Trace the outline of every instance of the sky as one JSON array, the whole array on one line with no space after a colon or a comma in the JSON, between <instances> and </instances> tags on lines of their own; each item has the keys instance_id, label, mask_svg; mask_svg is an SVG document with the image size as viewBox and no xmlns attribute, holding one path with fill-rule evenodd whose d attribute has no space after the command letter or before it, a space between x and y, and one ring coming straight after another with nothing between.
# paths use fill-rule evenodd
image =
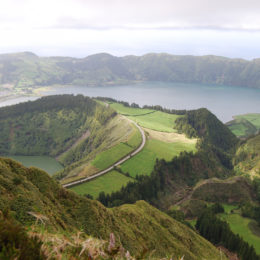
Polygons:
<instances>
[{"instance_id":1,"label":"sky","mask_svg":"<svg viewBox=\"0 0 260 260\"><path fill-rule=\"evenodd\" d=\"M141 55L151 52L159 53L164 52L179 55L206 55L210 54L238 58L251 59L260 58L260 0L220 0L216 1L204 0L66 0L0 0L0 53L5 53L25 51L30 51L40 56L63 56L84 57L95 53L106 52L118 56L131 55Z\"/></svg>"}]
</instances>

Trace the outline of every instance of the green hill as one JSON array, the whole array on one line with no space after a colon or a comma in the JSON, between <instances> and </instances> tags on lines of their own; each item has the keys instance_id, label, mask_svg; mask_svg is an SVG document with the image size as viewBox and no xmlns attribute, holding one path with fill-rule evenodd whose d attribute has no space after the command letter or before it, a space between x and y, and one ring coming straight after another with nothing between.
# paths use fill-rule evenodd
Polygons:
<instances>
[{"instance_id":1,"label":"green hill","mask_svg":"<svg viewBox=\"0 0 260 260\"><path fill-rule=\"evenodd\" d=\"M192 230L151 206L144 201L140 201L133 205L124 205L116 208L108 209L98 202L79 196L74 193L63 188L59 185L44 172L34 168L26 168L14 161L9 159L0 159L0 210L3 212L9 211L14 218L25 226L32 225L35 221L36 216L46 223L41 227L42 233L44 229L53 234L61 234L75 232L81 230L89 235L103 239L107 239L112 231L115 235L116 239L124 248L130 251L131 255L141 255L145 252L152 254L155 258L167 256L180 257L184 255L186 259L219 259L219 254L218 250ZM3 235L0 228L0 237ZM35 237L38 231L34 231Z\"/></svg>"},{"instance_id":2,"label":"green hill","mask_svg":"<svg viewBox=\"0 0 260 260\"><path fill-rule=\"evenodd\" d=\"M255 196L253 188L251 184L244 178L235 176L237 177L232 177L228 179L224 180L217 179L215 178L204 181L195 186L192 193L191 198L196 199L203 200L208 202L231 203L247 203L251 202L255 200Z\"/></svg>"},{"instance_id":3,"label":"green hill","mask_svg":"<svg viewBox=\"0 0 260 260\"><path fill-rule=\"evenodd\" d=\"M259 88L260 84L260 60L256 59L251 61L240 59L232 59L215 56L184 56L165 54L156 54L152 53L141 56L134 56L116 57L109 54L103 53L92 55L82 59L71 58L67 57L39 57L32 53L26 52L24 53L4 54L0 55L0 85L7 87L6 90L13 90L19 93L32 93L33 89L38 86L50 86L55 84L70 85L68 84L94 86L110 84L125 84L130 82L143 81L159 81L172 82L195 83L241 86Z\"/></svg>"},{"instance_id":4,"label":"green hill","mask_svg":"<svg viewBox=\"0 0 260 260\"><path fill-rule=\"evenodd\" d=\"M34 165L41 167L43 163L46 163L46 156L53 157L48 160L56 158L65 168L54 176L58 179L67 182L87 176L91 175L106 168L138 147L141 142L141 135L136 127L126 119L119 115L111 108L105 106L88 97L67 95L52 96L44 97L35 101L23 103L17 105L0 108L0 155L7 157L18 156L17 158L29 165ZM40 163L35 164L36 158ZM61 169L61 167L55 167L55 169ZM31 157L33 156L42 156L42 157Z\"/></svg>"},{"instance_id":5,"label":"green hill","mask_svg":"<svg viewBox=\"0 0 260 260\"><path fill-rule=\"evenodd\" d=\"M66 151L80 138L85 135L93 135L94 129L99 128L116 115L112 109L106 109L88 97L68 95L62 95L58 96L52 96L44 97L33 102L28 102L6 107L0 108L0 120L1 124L0 135L0 155L44 155L57 156ZM73 159L68 162L64 158L63 163L65 164L73 162Z\"/></svg>"},{"instance_id":6,"label":"green hill","mask_svg":"<svg viewBox=\"0 0 260 260\"><path fill-rule=\"evenodd\" d=\"M254 113L256 114L249 114L234 116L234 120L227 122L226 124L233 133L237 136L241 138L245 138L255 134L260 131L260 114Z\"/></svg>"},{"instance_id":7,"label":"green hill","mask_svg":"<svg viewBox=\"0 0 260 260\"><path fill-rule=\"evenodd\" d=\"M234 157L233 161L235 168L236 172L240 174L242 173L247 174L253 178L254 177L260 177L260 134L257 135L252 137L243 142L238 148Z\"/></svg>"}]
</instances>

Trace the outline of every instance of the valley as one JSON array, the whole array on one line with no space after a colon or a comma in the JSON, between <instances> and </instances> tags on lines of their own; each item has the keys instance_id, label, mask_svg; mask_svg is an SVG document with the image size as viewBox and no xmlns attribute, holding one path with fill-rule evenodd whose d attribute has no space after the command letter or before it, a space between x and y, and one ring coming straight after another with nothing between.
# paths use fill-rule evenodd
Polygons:
<instances>
[{"instance_id":1,"label":"valley","mask_svg":"<svg viewBox=\"0 0 260 260\"><path fill-rule=\"evenodd\" d=\"M56 158L63 166L51 178L38 168L26 168L8 159L1 159L0 177L0 211L7 202L6 192L15 199L8 203L15 218L25 225L34 221L26 212L36 212L42 216L51 214L48 225L51 230L65 229L72 233L80 227L85 226L88 235L106 238L111 227L124 246L136 255L143 250L132 240L138 234L138 241L147 245L141 238L147 230L146 223L138 227L143 230L139 234L128 221L135 221L140 214L156 225L159 217L160 224L166 227L167 232L160 235L167 236L170 249L172 234L176 234L177 225L171 232L171 219L185 226L188 232L193 232L189 222L198 229L201 235L208 239L214 245L217 241L215 237L204 232L201 225L207 225L200 218L202 214L212 217L213 225L219 221L214 218L227 221L230 227L227 231L236 239L236 234L240 235L247 253L234 249L240 256L259 254L259 234L251 230L258 230L260 185L258 181L259 159L259 133L240 141L234 134L240 137L240 126L232 123L225 125L213 114L206 109L190 110L171 110L156 106L146 106L142 109L135 103L129 104L124 101L116 101L110 98L88 98L81 95L59 95L40 98L36 101L0 108L0 122L3 127L0 131L0 153L25 163L25 159L30 159L37 154L40 164L31 166L41 167L42 159ZM189 259L197 259L198 255L211 254L210 259L214 259L216 252L211 250L197 251L196 256L184 247L179 245L173 248L177 257L179 252ZM156 256L163 255L162 249L151 241L157 241L153 236L152 240L145 239L156 250ZM258 114L246 115L248 121L257 128ZM42 202L27 197L29 185L32 193L38 192ZM153 210L150 205L157 208L156 222L150 215ZM119 222L127 218L127 231ZM184 232L177 239L189 241ZM47 161L48 166L55 169L55 165ZM232 251L229 243L224 246ZM46 239L54 234L46 233ZM7 170L11 177L4 175ZM108 220L107 229L103 225ZM51 204L60 205L57 209ZM105 175L97 177L98 172ZM168 218L163 220L161 214ZM77 222L72 224L76 216ZM65 190L61 185L68 186ZM220 211L221 206L225 212ZM155 231L154 236L159 236Z\"/></svg>"},{"instance_id":2,"label":"valley","mask_svg":"<svg viewBox=\"0 0 260 260\"><path fill-rule=\"evenodd\" d=\"M138 152L138 153L131 155L126 161L115 164L116 168L114 167L113 172L122 175L124 185L130 181L134 181L137 175L150 175L155 165L157 159L166 159L164 160L169 161L175 156L184 151L196 151L196 139L188 139L183 135L175 133L178 131L174 127L174 121L180 116L173 114L169 114L159 111L148 109L135 108L118 103L109 102L105 101L104 105L108 104L112 108L116 110L121 115L137 122L142 128L143 135L146 134L146 137L143 136L143 144ZM122 185L121 180L117 186L114 182L110 191L109 184L114 181L106 176L102 176L88 184L80 184L71 189L82 194L88 194L97 198L99 193L102 192L110 193L121 189ZM116 146L102 153L91 163L101 170L111 165L115 161L116 155L118 150L122 156L125 150L120 147ZM106 182L108 184L104 190L100 189L98 194L97 192L99 186ZM113 158L109 158L108 154L113 154ZM99 160L102 161L102 165L98 165ZM65 187L69 187L70 184L65 183Z\"/></svg>"}]
</instances>

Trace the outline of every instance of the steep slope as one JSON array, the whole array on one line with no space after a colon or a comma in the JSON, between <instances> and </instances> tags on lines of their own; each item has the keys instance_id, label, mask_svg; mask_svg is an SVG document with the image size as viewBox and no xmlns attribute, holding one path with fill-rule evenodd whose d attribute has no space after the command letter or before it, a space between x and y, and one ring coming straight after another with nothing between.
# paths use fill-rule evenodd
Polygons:
<instances>
[{"instance_id":1,"label":"steep slope","mask_svg":"<svg viewBox=\"0 0 260 260\"><path fill-rule=\"evenodd\" d=\"M247 174L253 178L254 177L260 177L260 134L257 135L252 137L243 142L238 148L234 157L233 162L235 166L235 170L239 173L241 174L242 173Z\"/></svg>"},{"instance_id":2,"label":"steep slope","mask_svg":"<svg viewBox=\"0 0 260 260\"><path fill-rule=\"evenodd\" d=\"M134 205L126 205L111 209L107 209L98 202L94 201L78 196L74 193L64 189L60 186L45 173L35 168L25 168L11 159L0 159L0 210L5 212L8 208L14 217L24 225L32 224L35 220L35 216L44 220L46 227L53 232L59 233L62 229L68 232L76 231L80 229L90 235L101 238L107 239L110 233L114 233L118 241L121 241L122 245L134 255L140 254L145 250L150 252L154 250L153 255L155 257L170 255L175 257L184 255L186 259L219 259L219 252L211 244L202 238L193 231L143 201L138 202Z\"/></svg>"},{"instance_id":3,"label":"steep slope","mask_svg":"<svg viewBox=\"0 0 260 260\"><path fill-rule=\"evenodd\" d=\"M233 157L238 140L227 127L222 123L211 113L206 109L200 109L192 111L188 111L183 117L179 117L175 122L175 126L180 132L184 133L188 136L199 137L196 154L183 152L177 157L174 157L171 161L167 162L164 160L157 160L153 171L150 176L140 176L135 183L131 183L121 189L121 190L110 195L100 194L99 199L101 202L108 206L120 205L124 203L132 203L138 200L143 199L162 209L166 209L186 197L188 191L200 180L214 177L223 178L233 175L232 155Z\"/></svg>"},{"instance_id":4,"label":"steep slope","mask_svg":"<svg viewBox=\"0 0 260 260\"><path fill-rule=\"evenodd\" d=\"M251 113L253 114L248 114L233 116L234 120L227 122L226 124L233 133L240 138L246 138L252 135L253 135L257 134L260 130L260 114L258 113Z\"/></svg>"},{"instance_id":5,"label":"steep slope","mask_svg":"<svg viewBox=\"0 0 260 260\"><path fill-rule=\"evenodd\" d=\"M217 178L206 180L198 184L193 190L191 197L193 199L197 199L206 201L210 202L231 203L249 203L255 200L255 196L252 185L245 178L236 176L225 180L215 179Z\"/></svg>"},{"instance_id":6,"label":"steep slope","mask_svg":"<svg viewBox=\"0 0 260 260\"><path fill-rule=\"evenodd\" d=\"M125 84L129 82L140 81L158 81L192 83L200 83L222 85L229 85L259 88L260 84L259 72L260 70L260 59L256 59L252 61L248 61L241 59L232 59L215 56L184 56L165 54L156 54L152 53L138 57L134 56L117 57L104 53L92 55L82 59L71 58L67 57L56 57L42 58L27 52L25 53L5 54L0 56L0 84L30 93L37 86L43 86L57 84L69 84L94 86L110 84Z\"/></svg>"},{"instance_id":7,"label":"steep slope","mask_svg":"<svg viewBox=\"0 0 260 260\"><path fill-rule=\"evenodd\" d=\"M33 102L28 102L19 104L12 106L0 108L0 120L1 124L0 135L0 155L47 155L56 156L65 151L75 143L84 133L89 132L93 135L92 130L98 129L117 114L111 109L107 109L100 105L88 97L68 95L62 95L58 96L52 96L44 97Z\"/></svg>"}]
</instances>

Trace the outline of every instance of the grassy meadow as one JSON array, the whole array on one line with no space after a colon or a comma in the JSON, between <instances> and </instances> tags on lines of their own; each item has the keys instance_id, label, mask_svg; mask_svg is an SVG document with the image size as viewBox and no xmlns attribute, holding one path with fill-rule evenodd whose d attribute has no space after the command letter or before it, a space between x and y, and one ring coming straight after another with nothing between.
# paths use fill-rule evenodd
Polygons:
<instances>
[{"instance_id":1,"label":"grassy meadow","mask_svg":"<svg viewBox=\"0 0 260 260\"><path fill-rule=\"evenodd\" d=\"M96 156L94 160L91 163L92 165L101 170L105 169L125 156L135 149L141 144L142 140L141 134L140 133L138 129L133 124L133 132L125 142L122 142L112 147L107 150L102 152Z\"/></svg>"},{"instance_id":2,"label":"grassy meadow","mask_svg":"<svg viewBox=\"0 0 260 260\"><path fill-rule=\"evenodd\" d=\"M245 218L236 213L230 213L228 214L221 214L221 219L225 220L229 224L231 229L234 233L238 234L247 242L254 247L257 253L260 254L260 237L254 234L253 233L250 228L249 226L250 222L252 222L254 221L248 218Z\"/></svg>"},{"instance_id":3,"label":"grassy meadow","mask_svg":"<svg viewBox=\"0 0 260 260\"><path fill-rule=\"evenodd\" d=\"M178 115L170 114L159 111L155 111L154 113L146 114L147 115L133 116L129 116L129 118L136 122L141 126L150 129L162 132L176 132L175 128L174 130L175 124L175 120L179 117L181 117Z\"/></svg>"},{"instance_id":4,"label":"grassy meadow","mask_svg":"<svg viewBox=\"0 0 260 260\"><path fill-rule=\"evenodd\" d=\"M110 103L109 106L116 110L119 114L128 115L141 115L149 113L154 112L154 110L148 109L137 108L127 107L122 104L118 103Z\"/></svg>"},{"instance_id":5,"label":"grassy meadow","mask_svg":"<svg viewBox=\"0 0 260 260\"><path fill-rule=\"evenodd\" d=\"M233 118L239 119L243 119L242 118L247 120L251 123L258 129L260 129L260 113L252 113L250 114L238 115Z\"/></svg>"},{"instance_id":6,"label":"grassy meadow","mask_svg":"<svg viewBox=\"0 0 260 260\"><path fill-rule=\"evenodd\" d=\"M137 175L150 175L154 167L156 160L156 158L160 159L164 159L169 162L173 157L178 155L182 151L195 151L195 143L174 142L170 143L154 139L149 139L146 144L143 150L138 154L121 165L121 170L126 173L127 171L133 178Z\"/></svg>"},{"instance_id":7,"label":"grassy meadow","mask_svg":"<svg viewBox=\"0 0 260 260\"><path fill-rule=\"evenodd\" d=\"M227 123L227 125L229 128L236 136L241 137L247 137L254 134L258 131L260 130L260 113L254 113L250 114L240 115L234 116L234 120L231 121Z\"/></svg>"},{"instance_id":8,"label":"grassy meadow","mask_svg":"<svg viewBox=\"0 0 260 260\"><path fill-rule=\"evenodd\" d=\"M48 156L8 156L8 158L14 159L22 164L27 167L31 167L31 166L39 168L45 171L51 175L63 169L63 166L57 161L53 158Z\"/></svg>"},{"instance_id":9,"label":"grassy meadow","mask_svg":"<svg viewBox=\"0 0 260 260\"><path fill-rule=\"evenodd\" d=\"M126 107L118 103L109 103L110 107L114 108L119 114L125 115L143 127L148 137L146 144L143 150L120 166L121 170L125 173L129 173L132 178L136 177L136 175L150 175L156 162L156 158L169 161L183 151L196 151L196 140L187 139L184 135L177 134L174 128L175 124L175 120L180 116L148 109ZM100 170L107 168L136 148L142 141L140 131L133 125L135 131L129 136L127 140L123 140L116 145L98 154L90 164ZM96 197L102 190L106 193L110 193L113 191L118 190L124 185L126 180L132 180L117 172L113 172L113 174L109 173L99 178L72 188L75 191L80 194L84 194L88 193Z\"/></svg>"},{"instance_id":10,"label":"grassy meadow","mask_svg":"<svg viewBox=\"0 0 260 260\"><path fill-rule=\"evenodd\" d=\"M148 109L136 108L126 107L121 104L117 103L112 103L111 102L110 107L114 108L119 114L125 115L131 119L136 122L141 126L147 128L158 131L167 132L177 132L174 128L175 124L175 120L179 117L181 117L179 115L169 114L164 112Z\"/></svg>"},{"instance_id":11,"label":"grassy meadow","mask_svg":"<svg viewBox=\"0 0 260 260\"><path fill-rule=\"evenodd\" d=\"M72 187L71 190L72 190L78 194L82 195L87 194L91 194L94 198L98 198L97 197L102 190L106 193L110 193L117 190L131 181L135 181L131 178L127 177L122 174L118 173L118 172L114 170L102 176L97 178L90 182L83 183L83 184Z\"/></svg>"}]
</instances>

